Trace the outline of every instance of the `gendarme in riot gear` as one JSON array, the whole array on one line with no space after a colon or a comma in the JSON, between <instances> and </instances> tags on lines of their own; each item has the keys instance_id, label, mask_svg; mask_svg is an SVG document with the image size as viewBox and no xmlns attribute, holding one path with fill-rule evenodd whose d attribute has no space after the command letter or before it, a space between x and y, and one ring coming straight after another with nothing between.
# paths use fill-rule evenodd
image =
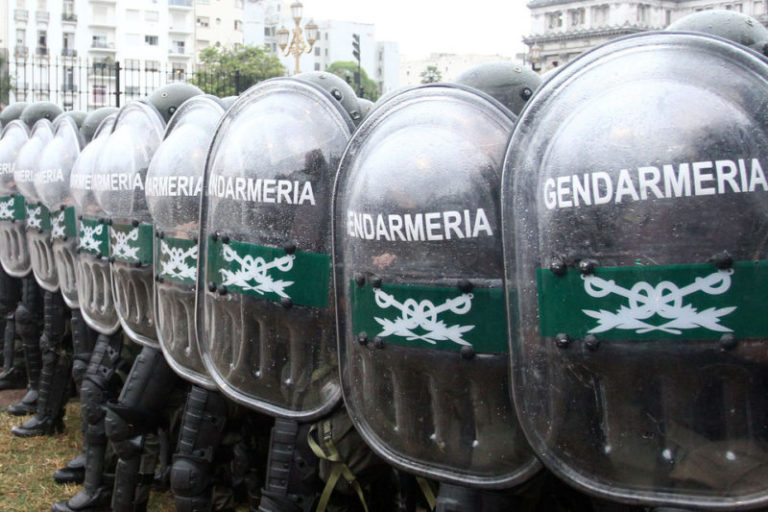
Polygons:
<instances>
[{"instance_id":1,"label":"gendarme in riot gear","mask_svg":"<svg viewBox=\"0 0 768 512\"><path fill-rule=\"evenodd\" d=\"M764 244L768 213L768 119L765 115L768 67L761 57L728 41L697 34L663 32L623 38L586 53L547 81L524 111L509 144L503 176L503 222L510 323L521 336L512 336L511 364L515 405L527 437L544 464L570 484L611 500L712 509L754 508L768 504L768 446L766 385L768 322L764 310L768 271L768 250Z\"/></svg>"},{"instance_id":2,"label":"gendarme in riot gear","mask_svg":"<svg viewBox=\"0 0 768 512\"><path fill-rule=\"evenodd\" d=\"M293 78L266 80L247 91L232 105L217 130L208 159L201 215L201 253L206 256L205 270L198 275L198 340L206 367L223 392L235 400L263 412L283 418L312 419L330 410L339 400L333 295L330 280L330 198L335 169L354 126L341 101L351 102L334 79L323 78L338 94L327 93L315 75L307 80Z\"/></svg>"},{"instance_id":3,"label":"gendarme in riot gear","mask_svg":"<svg viewBox=\"0 0 768 512\"><path fill-rule=\"evenodd\" d=\"M20 150L29 139L29 130L25 123L19 120L15 120L4 126L0 143L0 235L2 239L0 246L0 262L7 273L14 277L25 277L31 270L31 264L27 248L25 227L26 217L26 207L25 198L20 194L14 177L13 170L16 159Z\"/></svg>"},{"instance_id":4,"label":"gendarme in riot gear","mask_svg":"<svg viewBox=\"0 0 768 512\"><path fill-rule=\"evenodd\" d=\"M224 111L217 98L210 96L198 96L187 101L178 109L166 129L165 138L153 157L148 170L145 189L147 201L156 230L155 249L155 314L160 345L170 366L185 379L209 389L215 389L215 385L207 374L197 348L194 315L198 261L199 208L207 151L217 124Z\"/></svg>"},{"instance_id":5,"label":"gendarme in riot gear","mask_svg":"<svg viewBox=\"0 0 768 512\"><path fill-rule=\"evenodd\" d=\"M504 311L503 270L498 193L504 151L515 117L492 98L465 87L440 85L413 88L392 96L366 118L355 133L341 162L334 197L334 264L339 316L341 376L345 401L354 424L371 447L388 462L401 469L456 485L486 488L512 487L529 479L540 467L522 434L508 395L508 343Z\"/></svg>"},{"instance_id":6,"label":"gendarme in riot gear","mask_svg":"<svg viewBox=\"0 0 768 512\"><path fill-rule=\"evenodd\" d=\"M514 114L519 115L525 105L541 83L542 79L537 73L523 66L510 62L492 62L478 65L462 73L455 79L455 83L471 87L487 93L500 102Z\"/></svg>"},{"instance_id":7,"label":"gendarme in riot gear","mask_svg":"<svg viewBox=\"0 0 768 512\"><path fill-rule=\"evenodd\" d=\"M719 36L752 49L764 55L768 55L768 29L753 17L731 10L702 10L688 15L667 26L667 31L678 31L697 32Z\"/></svg>"}]
</instances>

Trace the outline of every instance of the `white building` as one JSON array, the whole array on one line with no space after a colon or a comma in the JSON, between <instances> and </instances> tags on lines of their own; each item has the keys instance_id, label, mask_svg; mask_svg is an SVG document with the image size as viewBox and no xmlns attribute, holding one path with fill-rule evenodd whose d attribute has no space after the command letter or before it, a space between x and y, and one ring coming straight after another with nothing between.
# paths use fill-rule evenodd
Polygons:
<instances>
[{"instance_id":1,"label":"white building","mask_svg":"<svg viewBox=\"0 0 768 512\"><path fill-rule=\"evenodd\" d=\"M302 18L299 25L303 29L311 20L318 26L318 38L310 52L302 55L299 61L299 71L324 71L335 61L354 61L353 52L353 34L357 34L360 39L361 66L372 80L379 83L379 93L385 93L398 87L398 72L394 69L399 66L398 43L384 42L380 43L375 40L375 26L371 24L334 20L313 20ZM294 72L296 65L294 55L285 56L279 47L278 32L283 27L293 33L295 24L289 7L282 0L246 0L244 23L245 29L244 44L257 46L266 45L273 54L277 55L290 74Z\"/></svg>"},{"instance_id":2,"label":"white building","mask_svg":"<svg viewBox=\"0 0 768 512\"><path fill-rule=\"evenodd\" d=\"M243 44L244 24L244 0L195 0L195 49L196 53L209 46L232 48Z\"/></svg>"},{"instance_id":3,"label":"white building","mask_svg":"<svg viewBox=\"0 0 768 512\"><path fill-rule=\"evenodd\" d=\"M400 84L404 86L409 86L421 84L423 79L422 74L430 67L435 67L440 74L440 80L444 82L452 81L460 74L464 71L477 65L488 62L501 61L509 61L514 60L510 57L497 55L463 54L432 53L427 59L410 61L401 63L400 76Z\"/></svg>"},{"instance_id":4,"label":"white building","mask_svg":"<svg viewBox=\"0 0 768 512\"><path fill-rule=\"evenodd\" d=\"M720 9L733 10L753 16L766 25L767 0L650 0L610 2L606 0L532 0L527 5L531 12L531 34L524 38L524 42L529 48L528 57L534 69L545 71L567 63L581 53L604 42L625 35L650 30L660 30L687 14L707 9Z\"/></svg>"}]
</instances>

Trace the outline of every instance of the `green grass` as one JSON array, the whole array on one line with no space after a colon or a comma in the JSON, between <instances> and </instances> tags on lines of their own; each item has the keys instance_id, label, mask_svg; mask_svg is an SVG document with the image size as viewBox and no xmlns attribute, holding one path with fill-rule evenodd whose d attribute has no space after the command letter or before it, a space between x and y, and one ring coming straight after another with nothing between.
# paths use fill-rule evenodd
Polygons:
<instances>
[{"instance_id":1,"label":"green grass","mask_svg":"<svg viewBox=\"0 0 768 512\"><path fill-rule=\"evenodd\" d=\"M74 495L79 489L79 485L60 485L55 483L52 477L53 472L79 453L82 443L80 428L80 402L70 402L67 407L65 432L61 435L30 438L20 438L11 434L11 428L22 423L26 419L12 416L5 412L0 412L0 512L47 512L55 501L65 500ZM173 500L170 493L153 491L148 510L156 512L174 510Z\"/></svg>"}]
</instances>

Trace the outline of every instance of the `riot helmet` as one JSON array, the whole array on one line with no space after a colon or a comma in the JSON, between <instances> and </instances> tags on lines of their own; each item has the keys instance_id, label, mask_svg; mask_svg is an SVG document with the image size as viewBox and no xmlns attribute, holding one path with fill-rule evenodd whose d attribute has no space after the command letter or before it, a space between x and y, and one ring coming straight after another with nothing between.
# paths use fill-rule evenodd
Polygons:
<instances>
[{"instance_id":1,"label":"riot helmet","mask_svg":"<svg viewBox=\"0 0 768 512\"><path fill-rule=\"evenodd\" d=\"M768 54L768 30L756 19L743 13L730 10L702 10L688 15L670 24L666 30L673 31L697 32L719 36L757 51L764 55Z\"/></svg>"},{"instance_id":2,"label":"riot helmet","mask_svg":"<svg viewBox=\"0 0 768 512\"><path fill-rule=\"evenodd\" d=\"M163 136L165 124L159 112L148 102L137 101L128 104L120 109L110 134L99 152L91 184L96 200L108 218L110 238L110 256L113 298L122 327L132 340L140 344L158 349L154 317L152 253L153 247L153 230L144 192L146 173L149 163Z\"/></svg>"},{"instance_id":3,"label":"riot helmet","mask_svg":"<svg viewBox=\"0 0 768 512\"><path fill-rule=\"evenodd\" d=\"M14 164L14 179L19 191L26 198L26 235L27 247L35 280L45 290L54 292L58 290L58 279L53 261L51 242L51 222L49 209L43 204L41 196L35 186L34 177L39 165L42 153L53 138L53 125L44 115L33 126L28 140L21 148ZM31 108L36 104L25 109L25 113Z\"/></svg>"},{"instance_id":4,"label":"riot helmet","mask_svg":"<svg viewBox=\"0 0 768 512\"><path fill-rule=\"evenodd\" d=\"M329 93L333 99L339 103L355 124L358 124L362 118L361 109L354 91L348 83L337 75L325 72L316 71L314 72L307 72L298 74L293 78L311 83Z\"/></svg>"},{"instance_id":5,"label":"riot helmet","mask_svg":"<svg viewBox=\"0 0 768 512\"><path fill-rule=\"evenodd\" d=\"M21 116L21 114L28 104L24 102L15 102L5 107L0 113L0 121L3 127L7 126L10 121L17 119Z\"/></svg>"},{"instance_id":6,"label":"riot helmet","mask_svg":"<svg viewBox=\"0 0 768 512\"><path fill-rule=\"evenodd\" d=\"M58 117L63 116L70 117L74 122L76 127L79 129L82 125L84 121L88 114L83 111L65 111L54 119L54 124L58 118Z\"/></svg>"},{"instance_id":7,"label":"riot helmet","mask_svg":"<svg viewBox=\"0 0 768 512\"><path fill-rule=\"evenodd\" d=\"M26 241L26 203L24 197L19 193L14 179L13 168L20 149L27 141L29 137L29 131L25 123L17 119L4 125L0 139L0 262L5 272L14 277L23 277L29 274L31 267Z\"/></svg>"},{"instance_id":8,"label":"riot helmet","mask_svg":"<svg viewBox=\"0 0 768 512\"><path fill-rule=\"evenodd\" d=\"M23 110L19 118L31 129L40 119L45 119L51 122L64 111L61 108L50 102L44 101L27 105Z\"/></svg>"},{"instance_id":9,"label":"riot helmet","mask_svg":"<svg viewBox=\"0 0 768 512\"><path fill-rule=\"evenodd\" d=\"M374 106L374 102L363 98L358 98L358 102L360 106L361 115L363 119L370 113Z\"/></svg>"},{"instance_id":10,"label":"riot helmet","mask_svg":"<svg viewBox=\"0 0 768 512\"><path fill-rule=\"evenodd\" d=\"M320 417L336 405L341 395L338 381L334 305L330 273L331 232L330 199L336 168L354 126L338 99L310 81L293 78L276 78L256 84L237 99L219 124L208 156L201 209L200 253L207 259L198 276L197 325L198 344L208 372L225 395L250 407L278 417L297 420Z\"/></svg>"},{"instance_id":11,"label":"riot helmet","mask_svg":"<svg viewBox=\"0 0 768 512\"><path fill-rule=\"evenodd\" d=\"M199 88L191 84L183 82L175 82L161 87L152 92L147 98L147 101L155 107L162 117L167 124L178 108L188 99L192 97L203 93Z\"/></svg>"},{"instance_id":12,"label":"riot helmet","mask_svg":"<svg viewBox=\"0 0 768 512\"><path fill-rule=\"evenodd\" d=\"M72 169L70 177L70 189L75 206L75 211L78 227L76 258L76 282L78 299L82 316L89 327L102 334L111 335L119 329L120 324L112 295L112 278L108 258L110 254L109 245L109 228L105 213L96 200L92 186L92 182L98 157L113 128L117 113L117 108L114 112L103 118L95 130L92 139L79 155ZM93 119L86 119L84 126L89 124Z\"/></svg>"},{"instance_id":13,"label":"riot helmet","mask_svg":"<svg viewBox=\"0 0 768 512\"><path fill-rule=\"evenodd\" d=\"M47 265L55 264L59 287L67 306L71 308L78 308L75 261L77 244L77 229L74 203L70 190L70 177L72 168L84 144L83 139L78 128L76 117L62 114L53 123L53 138L45 147L40 155L38 165L33 177L34 185L42 203L50 212L51 226L50 241L53 261L46 261Z\"/></svg>"},{"instance_id":14,"label":"riot helmet","mask_svg":"<svg viewBox=\"0 0 768 512\"><path fill-rule=\"evenodd\" d=\"M509 62L491 62L478 65L462 73L455 79L455 83L475 88L488 94L500 102L517 116L539 86L542 80L538 74L524 66Z\"/></svg>"},{"instance_id":15,"label":"riot helmet","mask_svg":"<svg viewBox=\"0 0 768 512\"><path fill-rule=\"evenodd\" d=\"M80 126L80 132L86 144L90 142L103 120L107 117L117 112L119 110L114 107L103 107L88 113Z\"/></svg>"},{"instance_id":16,"label":"riot helmet","mask_svg":"<svg viewBox=\"0 0 768 512\"><path fill-rule=\"evenodd\" d=\"M175 113L166 129L164 139L153 156L148 170L145 189L147 202L155 228L154 254L155 274L155 313L158 341L170 366L182 377L198 385L215 390L215 385L208 375L198 352L194 319L198 262L199 215L203 176L208 149L215 129L224 111L217 97L207 95L200 95L187 100Z\"/></svg>"},{"instance_id":17,"label":"riot helmet","mask_svg":"<svg viewBox=\"0 0 768 512\"><path fill-rule=\"evenodd\" d=\"M497 101L468 87L441 84L403 90L375 109L356 130L341 161L334 194L334 260L342 383L345 403L357 430L380 456L400 469L453 484L489 488L509 487L524 482L541 468L522 434L509 398L508 343L504 318L503 265L498 194L505 146L514 125L514 116Z\"/></svg>"},{"instance_id":18,"label":"riot helmet","mask_svg":"<svg viewBox=\"0 0 768 512\"><path fill-rule=\"evenodd\" d=\"M584 54L546 81L521 115L508 147L502 182L502 211L514 400L526 436L544 464L571 485L608 499L653 505L730 510L767 505L768 497L764 468L768 462L766 341L768 328L763 310L768 253L762 232L768 223L768 117L764 116L768 66L760 56L726 40L693 33L658 32L621 38Z\"/></svg>"}]
</instances>

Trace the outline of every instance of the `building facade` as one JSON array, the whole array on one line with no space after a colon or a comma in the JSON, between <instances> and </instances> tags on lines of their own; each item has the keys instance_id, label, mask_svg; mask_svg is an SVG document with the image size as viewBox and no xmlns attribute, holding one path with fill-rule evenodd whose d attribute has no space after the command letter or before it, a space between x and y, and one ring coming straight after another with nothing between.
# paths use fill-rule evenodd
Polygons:
<instances>
[{"instance_id":1,"label":"building facade","mask_svg":"<svg viewBox=\"0 0 768 512\"><path fill-rule=\"evenodd\" d=\"M464 71L477 65L489 62L508 61L513 61L513 57L498 55L433 53L426 59L402 62L400 72L400 84L406 86L420 85L423 79L422 75L428 68L433 67L439 72L439 81L452 81Z\"/></svg>"},{"instance_id":2,"label":"building facade","mask_svg":"<svg viewBox=\"0 0 768 512\"><path fill-rule=\"evenodd\" d=\"M531 13L531 34L522 39L528 47L528 59L534 69L543 72L565 64L586 50L620 36L651 30L660 30L687 14L708 9L722 9L738 11L753 16L766 25L766 0L650 0L609 2L605 0L532 0L527 5Z\"/></svg>"}]
</instances>

